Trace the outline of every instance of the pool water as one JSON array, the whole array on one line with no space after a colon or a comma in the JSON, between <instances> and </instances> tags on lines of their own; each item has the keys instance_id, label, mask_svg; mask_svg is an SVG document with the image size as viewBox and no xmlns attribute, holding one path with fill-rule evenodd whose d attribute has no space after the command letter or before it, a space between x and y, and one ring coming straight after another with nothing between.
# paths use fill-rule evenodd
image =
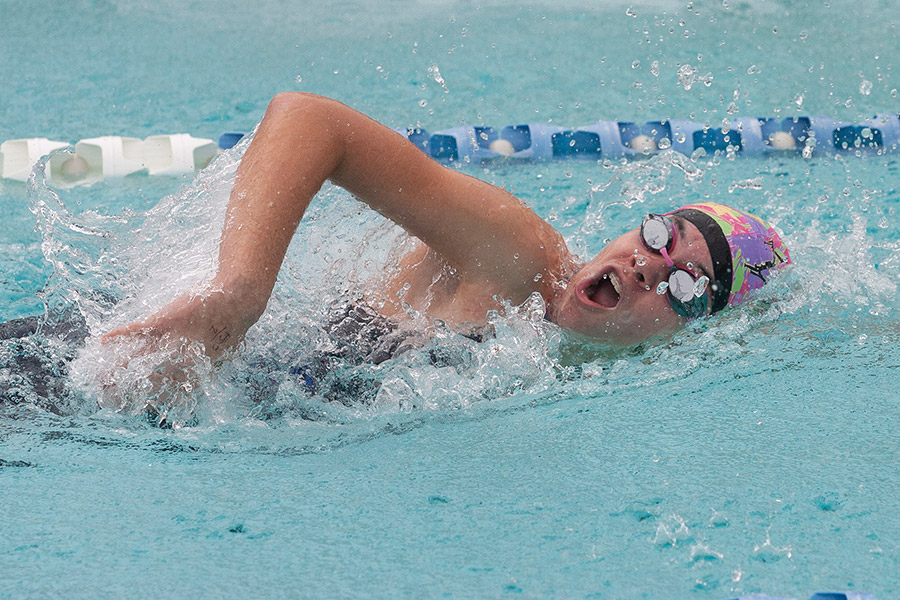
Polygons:
<instances>
[{"instance_id":1,"label":"pool water","mask_svg":"<svg viewBox=\"0 0 900 600\"><path fill-rule=\"evenodd\" d=\"M322 341L319 327L330 303L363 289L403 235L334 187L324 188L292 246L268 312L250 334L244 355L215 374L208 368L186 405L169 407L172 429L153 427L141 413L140 365L122 371L132 403L120 412L96 408L103 395L96 376L117 357L90 337L72 366L61 416L48 411L12 366L16 356L61 356L77 350L39 336L0 348L0 380L12 390L0 405L0 598L129 596L220 597L728 598L757 592L801 598L820 590L868 591L883 599L900 595L900 495L897 394L899 321L898 154L851 152L835 156L751 158L666 153L640 161L464 164L456 167L511 190L559 228L584 257L652 212L713 198L765 215L784 233L795 264L747 304L680 332L672 341L570 366L558 331L534 318L539 306L502 307L494 318L498 338L479 345L444 331L433 345L455 358L435 365L422 350L375 367L348 367L347 376L383 381L377 398L330 403L276 371L281 387L262 407L250 400L263 363L290 364ZM72 0L63 12L53 2L0 2L0 52L4 100L0 105L0 140L38 136L72 142L101 135L184 133L214 139L225 130L251 131L275 92L298 89L332 96L392 126L418 125L433 131L457 125L544 122L577 127L601 118L636 121L683 118L718 126L737 116L824 115L854 123L897 108L897 13L888 2L854 3L596 2L289 2ZM137 176L66 190L0 179L0 318L76 308L95 335L147 313L209 274L231 182L246 142L218 157L198 178Z\"/></svg>"}]
</instances>

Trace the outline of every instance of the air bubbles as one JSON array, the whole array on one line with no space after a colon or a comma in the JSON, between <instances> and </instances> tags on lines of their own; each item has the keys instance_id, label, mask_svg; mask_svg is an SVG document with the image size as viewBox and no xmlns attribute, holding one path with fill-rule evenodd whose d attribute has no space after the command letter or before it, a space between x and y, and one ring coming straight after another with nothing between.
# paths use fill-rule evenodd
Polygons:
<instances>
[{"instance_id":1,"label":"air bubbles","mask_svg":"<svg viewBox=\"0 0 900 600\"><path fill-rule=\"evenodd\" d=\"M873 85L872 82L864 78L860 83L859 92L863 95L868 95L871 93Z\"/></svg>"},{"instance_id":2,"label":"air bubbles","mask_svg":"<svg viewBox=\"0 0 900 600\"><path fill-rule=\"evenodd\" d=\"M647 262L645 258L639 255L636 261L637 266L645 266Z\"/></svg>"}]
</instances>

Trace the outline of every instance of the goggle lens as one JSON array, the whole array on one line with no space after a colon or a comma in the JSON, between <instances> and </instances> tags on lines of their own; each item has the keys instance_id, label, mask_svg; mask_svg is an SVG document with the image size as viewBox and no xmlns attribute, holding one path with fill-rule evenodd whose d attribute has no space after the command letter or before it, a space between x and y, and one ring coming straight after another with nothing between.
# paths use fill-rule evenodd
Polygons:
<instances>
[{"instance_id":1,"label":"goggle lens","mask_svg":"<svg viewBox=\"0 0 900 600\"><path fill-rule=\"evenodd\" d=\"M642 242L650 249L659 252L665 247L668 251L674 239L672 227L670 221L659 215L649 215L643 221L641 229Z\"/></svg>"},{"instance_id":2,"label":"goggle lens","mask_svg":"<svg viewBox=\"0 0 900 600\"><path fill-rule=\"evenodd\" d=\"M695 278L686 271L678 269L670 273L668 280L668 292L677 300L684 303L690 302L694 297Z\"/></svg>"}]
</instances>

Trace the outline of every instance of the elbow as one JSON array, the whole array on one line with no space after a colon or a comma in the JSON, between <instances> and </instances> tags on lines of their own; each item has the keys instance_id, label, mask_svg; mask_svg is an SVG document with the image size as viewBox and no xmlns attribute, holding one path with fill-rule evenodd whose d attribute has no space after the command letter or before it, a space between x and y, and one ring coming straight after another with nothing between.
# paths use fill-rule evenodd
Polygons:
<instances>
[{"instance_id":1,"label":"elbow","mask_svg":"<svg viewBox=\"0 0 900 600\"><path fill-rule=\"evenodd\" d=\"M266 113L293 109L299 106L311 104L325 98L314 94L303 92L291 91L293 92L281 92L275 95L269 103Z\"/></svg>"},{"instance_id":2,"label":"elbow","mask_svg":"<svg viewBox=\"0 0 900 600\"><path fill-rule=\"evenodd\" d=\"M282 92L275 95L269 103L264 118L271 120L294 119L303 114L309 114L318 111L327 110L329 105L334 103L334 101L319 95L303 92Z\"/></svg>"}]
</instances>

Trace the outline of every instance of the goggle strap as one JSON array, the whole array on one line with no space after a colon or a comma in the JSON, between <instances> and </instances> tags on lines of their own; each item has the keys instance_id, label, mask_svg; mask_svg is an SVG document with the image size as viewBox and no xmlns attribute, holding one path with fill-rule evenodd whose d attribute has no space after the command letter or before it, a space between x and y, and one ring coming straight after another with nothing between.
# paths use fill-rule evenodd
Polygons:
<instances>
[{"instance_id":1,"label":"goggle strap","mask_svg":"<svg viewBox=\"0 0 900 600\"><path fill-rule=\"evenodd\" d=\"M664 259L668 267L673 268L677 268L673 260L669 256L667 249L665 247L660 250L660 252Z\"/></svg>"}]
</instances>

